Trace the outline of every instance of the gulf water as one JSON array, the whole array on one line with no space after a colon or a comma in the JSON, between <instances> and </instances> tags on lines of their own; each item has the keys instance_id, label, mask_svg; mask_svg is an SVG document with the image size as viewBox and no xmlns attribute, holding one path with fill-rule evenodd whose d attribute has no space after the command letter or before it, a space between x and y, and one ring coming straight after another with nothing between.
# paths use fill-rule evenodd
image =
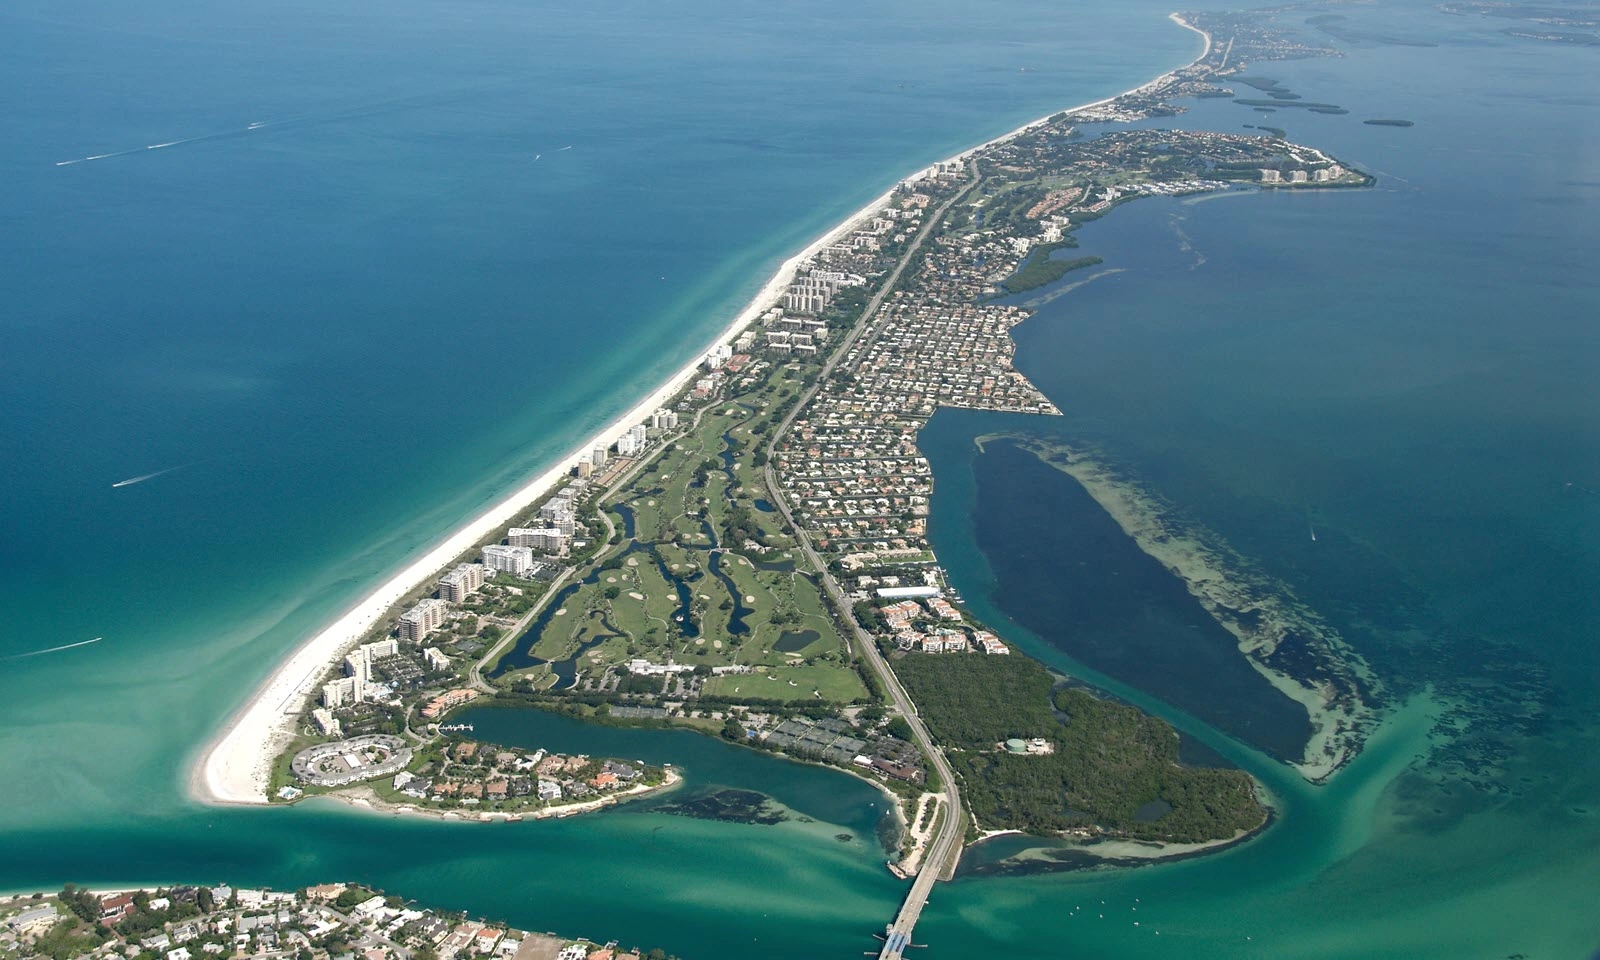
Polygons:
<instances>
[{"instance_id":1,"label":"gulf water","mask_svg":"<svg viewBox=\"0 0 1600 960\"><path fill-rule=\"evenodd\" d=\"M792 250L909 170L1050 110L1117 92L1194 55L1198 42L1155 5L935 4L692 4L555 7L505 3L275 6L13 4L0 14L0 112L12 137L4 154L3 542L8 656L104 635L98 645L6 662L0 677L0 885L188 879L289 885L336 877L370 880L428 903L708 957L856 955L901 893L868 836L878 794L855 780L686 737L605 745L680 763L692 789L722 783L766 791L804 818L769 828L664 816L645 806L552 824L489 826L386 820L326 805L283 810L208 810L183 799L184 766L198 745L294 642L416 551L562 452L693 353ZM1069 414L1044 430L1097 448L1344 624L1367 657L1403 697L1368 753L1326 788L1307 787L1270 759L1071 657L1071 638L1029 633L1027 604L997 605L1012 574L983 527L1031 477L972 459L970 436L1041 422L940 413L926 437L938 478L934 538L968 598L1033 652L1169 717L1268 784L1284 816L1261 840L1216 857L1125 872L968 878L938 890L917 936L948 956L1035 949L1065 956L1580 956L1595 947L1594 578L1599 463L1594 445L1596 119L1594 51L1510 41L1493 25L1417 7L1362 9L1370 33L1440 44L1346 43L1351 56L1256 69L1355 112L1327 117L1206 102L1176 124L1226 130L1263 122L1382 174L1377 191L1133 204L1084 232L1084 248L1127 270L1058 299L1018 331L1020 366ZM1527 692L1483 698L1475 723L1504 733L1476 786L1437 768L1484 757L1429 729L1452 708L1427 696L1429 679ZM599 737L533 717L501 721L532 743ZM1411 129L1361 126L1368 115L1416 119ZM170 467L181 469L122 489L111 483ZM57 168L58 161L127 150L131 154Z\"/></svg>"}]
</instances>

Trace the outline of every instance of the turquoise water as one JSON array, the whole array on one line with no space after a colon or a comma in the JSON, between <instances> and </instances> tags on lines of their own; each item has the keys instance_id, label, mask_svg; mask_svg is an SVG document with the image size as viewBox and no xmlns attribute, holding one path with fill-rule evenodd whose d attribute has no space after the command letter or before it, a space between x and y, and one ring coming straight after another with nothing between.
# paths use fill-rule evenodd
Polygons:
<instances>
[{"instance_id":1,"label":"turquoise water","mask_svg":"<svg viewBox=\"0 0 1600 960\"><path fill-rule=\"evenodd\" d=\"M1263 779L1281 806L1282 820L1261 839L1212 858L1127 872L962 880L940 897L918 933L959 953L1061 937L1068 956L1590 956L1600 944L1600 768L1595 764L1600 480L1600 277L1588 261L1600 235L1593 135L1600 126L1600 61L1484 35L1476 21L1380 7L1353 17L1364 31L1438 46L1355 45L1346 59L1255 67L1309 98L1343 104L1350 115L1258 114L1228 102L1206 101L1176 123L1205 130L1267 122L1381 174L1374 191L1138 203L1082 231L1083 251L1122 269L1054 301L1017 331L1019 365L1067 414L1053 421L941 411L923 437L937 476L933 537L967 597L1040 656L1173 719ZM1012 430L1092 449L1292 590L1336 626L1376 670L1394 712L1368 750L1326 788L1311 788L1252 750L1129 685L1128 678L1202 662L1169 589L1114 582L1104 564L1074 480L999 446L977 455L971 437ZM1224 722L1238 703L1204 704L1224 678L1199 668L1176 682ZM1024 510L1060 524L1027 545L1006 536ZM1149 644L1173 661L1119 662L1104 646ZM1408 130L1361 125L1366 117L1413 118Z\"/></svg>"},{"instance_id":2,"label":"turquoise water","mask_svg":"<svg viewBox=\"0 0 1600 960\"><path fill-rule=\"evenodd\" d=\"M778 260L908 170L1052 109L1115 93L1193 55L1197 41L1152 4L625 4L575 8L492 2L244 7L12 3L0 15L0 117L5 117L0 382L6 619L0 656L104 636L100 644L4 663L0 684L0 887L218 878L283 886L340 876L542 928L662 945L686 956L853 956L891 914L901 892L868 835L876 794L852 778L675 735L622 742L684 767L688 785L759 788L810 820L755 827L661 815L645 804L557 823L479 826L365 816L330 803L275 810L208 810L184 800L180 784L192 752L294 642L420 548L617 412L719 328ZM1596 62L1592 51L1511 41L1489 24L1417 7L1358 9L1374 34L1427 37L1439 47L1355 44L1347 58L1259 69L1351 115L1270 114L1210 101L1175 123L1223 129L1268 122L1383 175L1376 191L1135 204L1084 231L1084 249L1128 270L1064 296L1019 330L1019 364L1069 415L1046 428L1094 444L1337 620L1388 683L1397 713L1360 760L1324 789L1110 676L1076 671L1166 717L1264 780L1282 819L1261 839L1217 857L1122 872L965 879L938 889L916 937L949 957L1036 950L1063 956L1582 956L1598 947L1595 584L1600 472L1595 430ZM933 537L969 600L1050 663L1072 669L1066 638L1032 635L988 598L1007 565L972 548L1007 488L971 460L970 435L1040 422L945 412L926 437L939 481ZM508 718L531 740L610 744L618 734ZM1361 126L1366 116L1416 119L1411 129ZM116 490L110 483L176 465L184 469ZM56 161L132 148L132 154L58 168ZM1472 727L1465 738L1431 730L1438 718Z\"/></svg>"},{"instance_id":3,"label":"turquoise water","mask_svg":"<svg viewBox=\"0 0 1600 960\"><path fill-rule=\"evenodd\" d=\"M460 2L241 5L25 1L0 7L1 194L0 427L0 565L7 603L0 655L8 658L104 636L92 645L0 663L0 888L218 878L281 886L345 876L535 927L666 946L687 957L848 955L880 928L901 895L866 824L877 795L845 775L749 755L702 755L699 740L670 740L692 788L721 781L760 788L816 821L760 828L625 811L504 829L368 817L328 803L289 810L214 810L187 801L181 788L194 752L288 649L393 569L615 415L719 331L783 258L911 170L1061 106L1107 96L1193 55L1198 45L1151 4L1104 12L1033 1L982 11L957 3L688 4ZM180 467L120 489L114 482Z\"/></svg>"},{"instance_id":4,"label":"turquoise water","mask_svg":"<svg viewBox=\"0 0 1600 960\"><path fill-rule=\"evenodd\" d=\"M9 663L0 683L0 755L17 775L0 776L0 807L63 823L97 810L172 808L185 757L294 643L414 554L623 410L721 329L782 258L911 170L1060 105L1103 96L1193 54L1195 39L1144 10L1085 14L1038 2L1017 8L1053 37L991 18L972 26L957 5L888 5L870 12L833 1L759 12L735 3L564 5L490 2L232 7L166 1L134 7L102 2L7 4L0 17L0 113L8 130L0 250L6 281L0 399L4 406L0 557L9 603L0 656L104 637L101 644ZM131 149L133 154L61 167L57 161ZM129 487L112 483L172 467L182 468Z\"/></svg>"}]
</instances>

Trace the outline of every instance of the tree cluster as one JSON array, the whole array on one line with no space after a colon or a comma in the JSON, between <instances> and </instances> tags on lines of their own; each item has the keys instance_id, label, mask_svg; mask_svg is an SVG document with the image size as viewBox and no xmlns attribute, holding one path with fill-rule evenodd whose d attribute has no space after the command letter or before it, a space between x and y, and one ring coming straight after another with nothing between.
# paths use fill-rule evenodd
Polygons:
<instances>
[{"instance_id":1,"label":"tree cluster","mask_svg":"<svg viewBox=\"0 0 1600 960\"><path fill-rule=\"evenodd\" d=\"M933 735L947 746L973 812L985 827L1044 833L1086 826L1141 839L1193 842L1225 838L1263 824L1266 813L1256 800L1250 778L1240 771L1185 767L1178 763L1176 732L1166 723L1132 708L1068 687L1051 694L1056 681L1042 665L1021 656L1000 657L911 655L896 663L896 672L916 702ZM1010 739L1044 738L1055 747L1051 754L1016 755L999 746ZM1160 815L1140 817L1141 809L1160 800L1171 807Z\"/></svg>"}]
</instances>

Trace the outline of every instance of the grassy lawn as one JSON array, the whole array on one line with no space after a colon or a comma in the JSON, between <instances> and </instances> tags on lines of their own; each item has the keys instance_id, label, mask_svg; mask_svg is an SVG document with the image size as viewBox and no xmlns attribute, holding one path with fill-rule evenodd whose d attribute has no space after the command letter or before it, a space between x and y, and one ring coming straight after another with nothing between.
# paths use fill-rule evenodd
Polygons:
<instances>
[{"instance_id":1,"label":"grassy lawn","mask_svg":"<svg viewBox=\"0 0 1600 960\"><path fill-rule=\"evenodd\" d=\"M712 547L731 522L759 530L760 540L785 550L795 542L780 530L780 515L754 507L766 492L755 456L767 437L752 428L771 425L770 411L781 392L796 390L799 376L781 367L757 390L722 402L702 415L699 424L656 451L656 456L614 499L634 511L636 540L651 547L631 553L616 568L599 570L596 583L585 584L564 601L532 648L535 655L552 661L571 657L584 643L592 643L580 669L592 670L636 657L716 666L742 664L782 671L782 680L759 680L763 688L746 690L746 696L804 698L818 691L827 699L849 700L864 693L858 677L845 663L845 642L827 614L826 602L813 580L786 570L765 571L734 551L744 544L725 544L718 563L727 580L711 572ZM689 589L693 637L685 637L677 619L681 610L677 578ZM743 618L747 631L735 634L729 629L736 607L749 607ZM727 693L742 680L714 681L709 691ZM795 638L809 630L818 635L807 644ZM729 450L732 438L733 465L730 471L723 457ZM786 562L803 567L803 559L790 554ZM787 633L786 651L773 649Z\"/></svg>"},{"instance_id":2,"label":"grassy lawn","mask_svg":"<svg viewBox=\"0 0 1600 960\"><path fill-rule=\"evenodd\" d=\"M705 695L790 700L814 698L836 702L847 702L867 695L865 687L853 669L836 665L774 667L755 674L722 676L708 680L704 689Z\"/></svg>"}]
</instances>

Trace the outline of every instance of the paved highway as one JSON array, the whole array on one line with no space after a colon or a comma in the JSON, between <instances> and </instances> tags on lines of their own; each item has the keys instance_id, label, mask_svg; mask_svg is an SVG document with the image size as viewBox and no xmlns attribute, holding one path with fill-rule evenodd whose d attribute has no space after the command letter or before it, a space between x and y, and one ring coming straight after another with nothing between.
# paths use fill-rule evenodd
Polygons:
<instances>
[{"instance_id":1,"label":"paved highway","mask_svg":"<svg viewBox=\"0 0 1600 960\"><path fill-rule=\"evenodd\" d=\"M968 195L982 180L981 174L938 207L927 219L884 283L866 306L861 317L828 360L813 386L802 395L769 439L764 477L771 499L797 537L799 545L819 575L822 585L852 631L857 653L867 661L895 707L911 727L916 742L943 785L945 812L900 910L888 929L880 960L899 960L935 881L950 876L960 853L966 822L957 781L943 753L933 741L910 698L882 656L875 641L856 621L851 604L815 549L807 532L796 522L772 466L777 442L786 434L799 412L805 408L828 381L838 364L864 334L869 345L880 333L877 311L898 282L911 259L952 205Z\"/></svg>"}]
</instances>

